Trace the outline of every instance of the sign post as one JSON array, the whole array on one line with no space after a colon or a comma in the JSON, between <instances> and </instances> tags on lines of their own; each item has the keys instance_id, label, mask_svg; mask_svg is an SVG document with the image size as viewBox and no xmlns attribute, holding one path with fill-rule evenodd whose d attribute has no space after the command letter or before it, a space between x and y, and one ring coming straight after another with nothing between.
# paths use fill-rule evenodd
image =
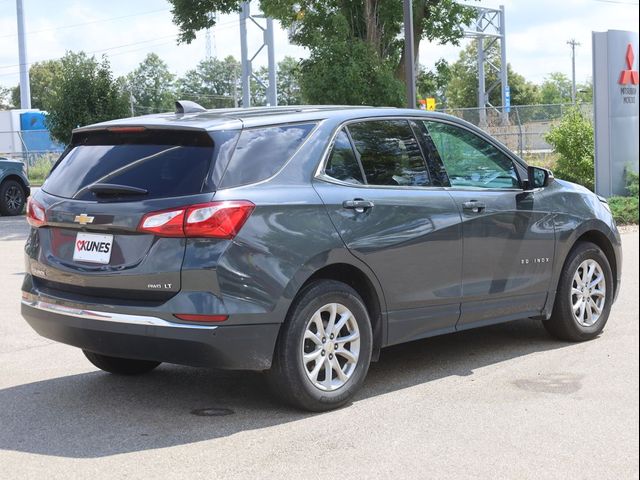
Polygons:
<instances>
[{"instance_id":1,"label":"sign post","mask_svg":"<svg viewBox=\"0 0 640 480\"><path fill-rule=\"evenodd\" d=\"M504 112L506 113L510 113L511 107L511 102L510 87L507 85L505 88L505 97Z\"/></svg>"},{"instance_id":2,"label":"sign post","mask_svg":"<svg viewBox=\"0 0 640 480\"><path fill-rule=\"evenodd\" d=\"M606 32L593 32L593 64L595 151L595 183L596 193L606 197L626 194L625 171L629 169L637 173L639 162L639 118L638 99L639 79L637 58L640 53L638 47L638 32L610 30Z\"/></svg>"}]
</instances>

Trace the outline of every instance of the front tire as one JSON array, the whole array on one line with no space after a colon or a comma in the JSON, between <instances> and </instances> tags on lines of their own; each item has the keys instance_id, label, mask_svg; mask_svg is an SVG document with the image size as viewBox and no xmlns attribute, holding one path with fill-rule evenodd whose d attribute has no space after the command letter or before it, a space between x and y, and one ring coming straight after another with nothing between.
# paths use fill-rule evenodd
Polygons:
<instances>
[{"instance_id":1,"label":"front tire","mask_svg":"<svg viewBox=\"0 0 640 480\"><path fill-rule=\"evenodd\" d=\"M87 359L96 367L106 372L119 375L127 375L127 376L143 374L148 372L160 365L160 362L121 358L108 356L83 350L83 352Z\"/></svg>"},{"instance_id":2,"label":"front tire","mask_svg":"<svg viewBox=\"0 0 640 480\"><path fill-rule=\"evenodd\" d=\"M337 408L347 403L360 388L368 371L372 349L372 335L371 324L367 310L362 300L355 290L343 283L331 280L321 280L312 283L303 289L296 298L279 335L272 367L267 375L272 389L281 399L297 408L318 412Z\"/></svg>"},{"instance_id":3,"label":"front tire","mask_svg":"<svg viewBox=\"0 0 640 480\"><path fill-rule=\"evenodd\" d=\"M593 339L601 333L609 317L613 296L613 277L608 259L599 247L589 242L582 242L577 244L568 256L560 277L554 309L549 320L543 322L544 326L549 333L562 340L573 342L579 342Z\"/></svg>"},{"instance_id":4,"label":"front tire","mask_svg":"<svg viewBox=\"0 0 640 480\"><path fill-rule=\"evenodd\" d=\"M14 216L22 213L25 203L25 192L21 184L14 180L5 180L0 186L0 214L7 216Z\"/></svg>"}]
</instances>

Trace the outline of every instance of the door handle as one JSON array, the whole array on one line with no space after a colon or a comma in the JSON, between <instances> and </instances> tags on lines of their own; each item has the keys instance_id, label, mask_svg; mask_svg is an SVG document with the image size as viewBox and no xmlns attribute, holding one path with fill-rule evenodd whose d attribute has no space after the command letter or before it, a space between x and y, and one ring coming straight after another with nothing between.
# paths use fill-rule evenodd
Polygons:
<instances>
[{"instance_id":1,"label":"door handle","mask_svg":"<svg viewBox=\"0 0 640 480\"><path fill-rule=\"evenodd\" d=\"M463 208L465 211L469 211L473 213L479 213L486 209L486 205L484 202L480 202L475 200L471 200L463 203Z\"/></svg>"},{"instance_id":2,"label":"door handle","mask_svg":"<svg viewBox=\"0 0 640 480\"><path fill-rule=\"evenodd\" d=\"M357 198L352 200L347 200L342 203L343 208L348 209L352 209L359 213L361 213L368 209L372 208L375 204L371 201Z\"/></svg>"}]
</instances>

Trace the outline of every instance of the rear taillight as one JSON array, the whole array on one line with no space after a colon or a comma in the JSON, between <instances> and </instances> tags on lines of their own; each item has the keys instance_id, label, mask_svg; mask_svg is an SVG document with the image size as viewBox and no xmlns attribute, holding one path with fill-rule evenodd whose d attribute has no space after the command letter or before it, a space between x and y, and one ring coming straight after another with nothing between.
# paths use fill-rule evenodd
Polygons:
<instances>
[{"instance_id":1,"label":"rear taillight","mask_svg":"<svg viewBox=\"0 0 640 480\"><path fill-rule=\"evenodd\" d=\"M176 209L178 210L173 210L154 212L145 215L142 219L137 230L153 233L159 236L176 237L183 237L184 233L183 226L185 209Z\"/></svg>"},{"instance_id":2,"label":"rear taillight","mask_svg":"<svg viewBox=\"0 0 640 480\"><path fill-rule=\"evenodd\" d=\"M235 237L255 207L253 203L246 201L222 201L193 205L175 209L152 212L143 217L138 227L139 231L152 233L158 236L171 237L201 237L227 239Z\"/></svg>"},{"instance_id":3,"label":"rear taillight","mask_svg":"<svg viewBox=\"0 0 640 480\"><path fill-rule=\"evenodd\" d=\"M26 218L28 223L32 226L37 228L45 224L46 220L45 210L44 207L30 197L29 197L27 201L27 209Z\"/></svg>"}]
</instances>

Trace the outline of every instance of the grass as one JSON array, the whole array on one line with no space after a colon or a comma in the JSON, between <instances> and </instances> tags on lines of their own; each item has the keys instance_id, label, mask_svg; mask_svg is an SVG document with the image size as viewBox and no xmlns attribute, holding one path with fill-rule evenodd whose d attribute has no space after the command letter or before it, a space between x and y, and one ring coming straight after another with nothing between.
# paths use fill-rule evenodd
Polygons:
<instances>
[{"instance_id":1,"label":"grass","mask_svg":"<svg viewBox=\"0 0 640 480\"><path fill-rule=\"evenodd\" d=\"M42 185L52 165L52 159L44 156L38 159L37 159L35 163L29 167L28 172L28 178L31 185L38 186Z\"/></svg>"},{"instance_id":2,"label":"grass","mask_svg":"<svg viewBox=\"0 0 640 480\"><path fill-rule=\"evenodd\" d=\"M545 168L554 171L558 157L557 153L551 152L539 152L533 153L529 152L525 152L523 159L530 165Z\"/></svg>"},{"instance_id":3,"label":"grass","mask_svg":"<svg viewBox=\"0 0 640 480\"><path fill-rule=\"evenodd\" d=\"M613 196L608 199L608 202L617 225L638 224L639 220L639 200L637 196L622 197L620 196Z\"/></svg>"}]
</instances>

